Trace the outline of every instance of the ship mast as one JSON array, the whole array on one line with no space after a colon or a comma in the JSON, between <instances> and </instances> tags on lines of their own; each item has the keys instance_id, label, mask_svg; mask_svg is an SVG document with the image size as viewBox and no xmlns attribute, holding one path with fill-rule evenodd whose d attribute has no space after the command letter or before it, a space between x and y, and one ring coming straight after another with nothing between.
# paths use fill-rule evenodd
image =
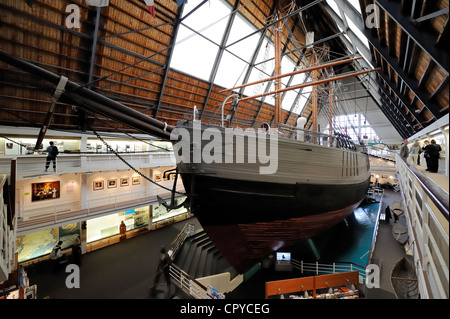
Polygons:
<instances>
[{"instance_id":1,"label":"ship mast","mask_svg":"<svg viewBox=\"0 0 450 319\"><path fill-rule=\"evenodd\" d=\"M277 93L275 95L275 109L274 120L276 126L281 122L281 92L278 91L281 89L281 43L280 34L282 30L282 25L278 12L276 18L278 21L274 30L274 34L275 56L275 89Z\"/></svg>"},{"instance_id":2,"label":"ship mast","mask_svg":"<svg viewBox=\"0 0 450 319\"><path fill-rule=\"evenodd\" d=\"M318 132L318 121L317 117L318 113L318 90L317 85L313 85L312 89L312 93L311 97L312 101L312 118L313 132ZM319 71L315 70L316 71L313 71L312 77L313 81L317 81L320 75ZM314 52L313 59L313 64L318 64L317 52Z\"/></svg>"}]
</instances>

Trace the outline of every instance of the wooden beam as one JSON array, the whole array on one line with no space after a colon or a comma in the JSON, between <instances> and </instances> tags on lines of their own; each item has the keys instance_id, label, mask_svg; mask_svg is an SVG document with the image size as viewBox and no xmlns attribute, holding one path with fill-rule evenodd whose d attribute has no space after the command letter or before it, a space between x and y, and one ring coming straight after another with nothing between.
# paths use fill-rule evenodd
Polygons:
<instances>
[{"instance_id":1,"label":"wooden beam","mask_svg":"<svg viewBox=\"0 0 450 319\"><path fill-rule=\"evenodd\" d=\"M330 85L329 94L329 107L330 111L329 128L329 132L330 136L332 135L333 125L332 126L333 114L333 89Z\"/></svg>"}]
</instances>

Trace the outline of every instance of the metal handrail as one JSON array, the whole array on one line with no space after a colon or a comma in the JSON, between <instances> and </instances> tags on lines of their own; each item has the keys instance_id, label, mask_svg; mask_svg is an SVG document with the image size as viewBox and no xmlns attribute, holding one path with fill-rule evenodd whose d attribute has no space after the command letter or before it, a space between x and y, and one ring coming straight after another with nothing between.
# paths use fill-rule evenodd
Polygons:
<instances>
[{"instance_id":1,"label":"metal handrail","mask_svg":"<svg viewBox=\"0 0 450 319\"><path fill-rule=\"evenodd\" d=\"M320 273L325 274L331 274L343 272L354 271L358 271L361 277L365 280L366 274L366 268L358 264L351 262L335 262L331 264L321 264L317 261L314 263L308 263L301 261L296 260L291 258L291 262L294 268L300 270L302 274L306 271L312 272L319 276Z\"/></svg>"},{"instance_id":2,"label":"metal handrail","mask_svg":"<svg viewBox=\"0 0 450 319\"><path fill-rule=\"evenodd\" d=\"M187 273L174 263L171 263L169 271L171 278L175 281L180 289L197 299L224 299L223 294L218 293L214 293L214 289L211 287L207 288ZM194 233L194 224L187 223L180 232L177 236L172 242L170 248L171 253L170 257L173 261L177 254L179 249L182 245L187 237L188 237Z\"/></svg>"},{"instance_id":3,"label":"metal handrail","mask_svg":"<svg viewBox=\"0 0 450 319\"><path fill-rule=\"evenodd\" d=\"M186 223L182 230L180 232L177 236L172 242L170 246L171 256L172 260L174 259L178 252L180 247L182 246L186 238L193 234L194 232L194 228L195 228L194 224L188 223Z\"/></svg>"},{"instance_id":4,"label":"metal handrail","mask_svg":"<svg viewBox=\"0 0 450 319\"><path fill-rule=\"evenodd\" d=\"M446 220L449 221L449 206L448 195L443 195L426 179L424 175L415 169L414 169L405 161L397 154L397 161L399 160L404 163L406 167L410 173L419 183L421 187L427 195L432 201L436 206Z\"/></svg>"},{"instance_id":5,"label":"metal handrail","mask_svg":"<svg viewBox=\"0 0 450 319\"><path fill-rule=\"evenodd\" d=\"M178 287L188 294L192 296L197 299L208 299L208 289L203 285L192 277L178 266L172 262L169 272L171 277L176 284L177 282Z\"/></svg>"}]
</instances>

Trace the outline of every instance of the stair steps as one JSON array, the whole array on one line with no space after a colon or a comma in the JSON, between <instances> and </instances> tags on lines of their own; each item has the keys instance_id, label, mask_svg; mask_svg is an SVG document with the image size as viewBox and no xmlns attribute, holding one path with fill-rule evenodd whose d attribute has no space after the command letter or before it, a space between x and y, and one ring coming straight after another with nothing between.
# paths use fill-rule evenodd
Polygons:
<instances>
[{"instance_id":1,"label":"stair steps","mask_svg":"<svg viewBox=\"0 0 450 319\"><path fill-rule=\"evenodd\" d=\"M209 238L204 230L200 230L193 235L187 238L180 249L178 254L175 259L175 263L191 276L195 278L199 278L209 276L226 272L230 272L232 278L239 274L227 261Z\"/></svg>"}]
</instances>

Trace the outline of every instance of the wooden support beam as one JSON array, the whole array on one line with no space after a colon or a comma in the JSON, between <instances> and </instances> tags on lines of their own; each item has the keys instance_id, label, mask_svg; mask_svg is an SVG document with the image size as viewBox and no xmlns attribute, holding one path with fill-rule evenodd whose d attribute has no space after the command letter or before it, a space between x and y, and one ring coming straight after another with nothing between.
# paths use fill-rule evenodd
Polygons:
<instances>
[{"instance_id":1,"label":"wooden support beam","mask_svg":"<svg viewBox=\"0 0 450 319\"><path fill-rule=\"evenodd\" d=\"M333 112L333 93L334 95L333 89L334 88L330 87L329 92L329 109L330 113L329 126L329 132L330 136L332 135L333 125L332 126Z\"/></svg>"}]
</instances>

